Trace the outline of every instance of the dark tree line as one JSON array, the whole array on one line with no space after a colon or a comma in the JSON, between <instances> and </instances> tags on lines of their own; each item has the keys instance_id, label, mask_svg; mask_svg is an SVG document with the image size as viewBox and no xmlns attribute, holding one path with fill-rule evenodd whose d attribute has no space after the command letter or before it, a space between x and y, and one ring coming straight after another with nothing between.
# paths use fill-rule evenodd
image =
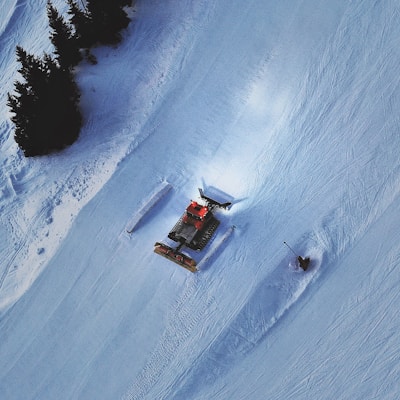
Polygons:
<instances>
[{"instance_id":1,"label":"dark tree line","mask_svg":"<svg viewBox=\"0 0 400 400\"><path fill-rule=\"evenodd\" d=\"M54 57L47 54L40 58L30 54L18 45L16 50L17 60L21 66L18 71L23 78L22 82L16 81L14 85L14 94L8 93L8 105L12 114L11 119L15 126L14 136L15 140L26 156L37 156L60 150L73 143L78 137L82 122L82 118L79 108L80 93L74 79L73 69L82 59L84 54L88 55L90 48L96 45L105 45L116 44L122 41L120 31L128 26L130 21L123 7L132 5L132 0L86 0L85 8L81 9L75 1L67 0L69 7L68 14L71 18L67 22L58 12L49 1L47 5L47 13L51 30L50 39L54 48Z\"/></svg>"}]
</instances>

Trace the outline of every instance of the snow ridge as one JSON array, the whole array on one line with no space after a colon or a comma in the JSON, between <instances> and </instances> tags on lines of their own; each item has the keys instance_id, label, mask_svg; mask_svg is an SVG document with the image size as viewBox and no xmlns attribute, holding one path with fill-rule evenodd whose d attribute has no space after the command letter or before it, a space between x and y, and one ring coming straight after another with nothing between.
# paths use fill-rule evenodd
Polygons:
<instances>
[{"instance_id":1,"label":"snow ridge","mask_svg":"<svg viewBox=\"0 0 400 400\"><path fill-rule=\"evenodd\" d=\"M172 189L172 185L165 181L163 181L143 202L142 204L129 221L126 226L125 232L130 235L135 229L143 219L148 212Z\"/></svg>"}]
</instances>

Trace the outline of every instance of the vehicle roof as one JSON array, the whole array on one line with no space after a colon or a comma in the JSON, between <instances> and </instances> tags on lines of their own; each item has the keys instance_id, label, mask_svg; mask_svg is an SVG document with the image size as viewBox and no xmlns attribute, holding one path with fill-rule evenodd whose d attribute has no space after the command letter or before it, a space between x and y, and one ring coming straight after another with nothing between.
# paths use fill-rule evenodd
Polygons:
<instances>
[{"instance_id":1,"label":"vehicle roof","mask_svg":"<svg viewBox=\"0 0 400 400\"><path fill-rule=\"evenodd\" d=\"M208 211L208 207L200 204L193 200L187 208L187 212L200 217L204 217L207 213Z\"/></svg>"}]
</instances>

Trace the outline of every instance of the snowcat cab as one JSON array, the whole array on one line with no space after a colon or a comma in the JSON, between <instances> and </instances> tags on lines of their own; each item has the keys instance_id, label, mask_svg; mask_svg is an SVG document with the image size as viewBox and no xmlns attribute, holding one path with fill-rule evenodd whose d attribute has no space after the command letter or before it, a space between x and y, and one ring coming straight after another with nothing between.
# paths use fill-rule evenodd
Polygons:
<instances>
[{"instance_id":1,"label":"snowcat cab","mask_svg":"<svg viewBox=\"0 0 400 400\"><path fill-rule=\"evenodd\" d=\"M191 201L190 205L187 207L186 212L183 217L183 223L193 225L197 230L201 230L208 216L210 215L208 206L201 205L195 201Z\"/></svg>"}]
</instances>

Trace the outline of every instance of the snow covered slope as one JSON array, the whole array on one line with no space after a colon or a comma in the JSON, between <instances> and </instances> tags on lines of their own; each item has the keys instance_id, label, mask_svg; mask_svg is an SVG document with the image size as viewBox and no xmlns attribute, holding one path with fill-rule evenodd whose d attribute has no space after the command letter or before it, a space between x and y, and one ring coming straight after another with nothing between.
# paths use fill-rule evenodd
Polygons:
<instances>
[{"instance_id":1,"label":"snow covered slope","mask_svg":"<svg viewBox=\"0 0 400 400\"><path fill-rule=\"evenodd\" d=\"M118 49L103 48L93 51L101 61L97 66L81 64L78 79L82 92L81 105L85 120L78 142L61 154L37 159L24 159L18 151L12 136L12 127L6 107L6 93L13 90L13 81L22 78L16 73L15 46L19 44L29 51L38 55L51 50L45 0L37 1L20 1L3 16L9 18L0 39L3 72L0 77L2 86L0 131L1 135L1 164L0 235L1 239L0 252L2 262L0 268L0 309L4 311L18 299L32 283L54 254L59 244L64 238L77 214L112 175L120 161L143 139L142 126L146 124L149 113L162 97L164 83L170 76L169 68L174 58L174 51L164 55L159 49L165 47L162 43L168 41L167 49L177 45L178 36L182 40L183 30L175 30L172 26L174 14L167 21L166 8L155 15L152 8L142 10L140 20L131 26L127 36L132 35L136 39L125 41ZM164 22L165 35L161 31L149 30L149 26L158 25L157 18ZM65 6L65 1L52 2L62 10Z\"/></svg>"},{"instance_id":2,"label":"snow covered slope","mask_svg":"<svg viewBox=\"0 0 400 400\"><path fill-rule=\"evenodd\" d=\"M398 15L400 7L394 1L317 1L245 2L168 1L138 2L137 11L121 47L97 49L99 65L80 67L79 80L85 93L82 104L87 120L79 142L60 155L34 160L22 160L12 142L10 124L2 113L2 259L0 298L3 310L0 322L0 396L9 399L346 399L393 399L398 392L399 350L398 282L400 198L399 119L396 112L400 104L398 64L400 59ZM165 237L191 198L197 195L197 186L233 197L233 207L220 215L223 227L235 224L237 228L195 275L152 253L154 242ZM13 47L15 38L29 40L22 26L10 17L1 38L2 49ZM294 257L283 244L284 239L313 262L306 273L293 269ZM16 2L18 21L34 12L41 16L43 4ZM173 186L152 208L143 206L164 181ZM2 65L4 85L12 86L12 54ZM130 236L125 235L127 223L142 209L147 211ZM43 26L31 24L39 39Z\"/></svg>"}]
</instances>

